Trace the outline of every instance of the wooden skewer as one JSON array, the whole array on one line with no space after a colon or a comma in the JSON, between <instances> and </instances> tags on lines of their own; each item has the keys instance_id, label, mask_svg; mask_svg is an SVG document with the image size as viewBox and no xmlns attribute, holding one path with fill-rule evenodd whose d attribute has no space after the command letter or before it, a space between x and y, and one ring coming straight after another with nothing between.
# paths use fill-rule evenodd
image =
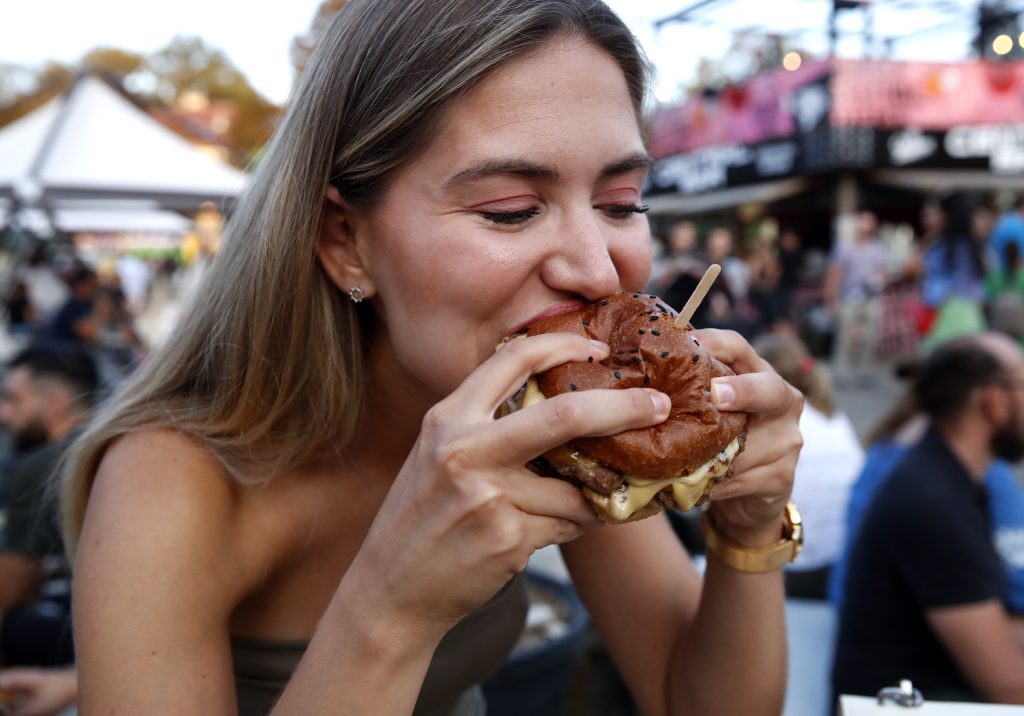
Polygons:
<instances>
[{"instance_id":1,"label":"wooden skewer","mask_svg":"<svg viewBox=\"0 0 1024 716\"><path fill-rule=\"evenodd\" d=\"M721 266L718 264L711 264L687 301L685 305L679 313L675 320L675 326L684 327L687 325L721 271Z\"/></svg>"}]
</instances>

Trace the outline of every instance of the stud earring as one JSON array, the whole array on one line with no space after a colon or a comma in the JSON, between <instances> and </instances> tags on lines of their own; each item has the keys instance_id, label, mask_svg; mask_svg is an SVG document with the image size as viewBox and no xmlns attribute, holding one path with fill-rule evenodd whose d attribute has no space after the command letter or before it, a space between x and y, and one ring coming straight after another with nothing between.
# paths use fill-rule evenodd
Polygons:
<instances>
[{"instance_id":1,"label":"stud earring","mask_svg":"<svg viewBox=\"0 0 1024 716\"><path fill-rule=\"evenodd\" d=\"M361 303L365 298L365 291L359 286L352 286L348 291L348 295L350 299L353 303Z\"/></svg>"}]
</instances>

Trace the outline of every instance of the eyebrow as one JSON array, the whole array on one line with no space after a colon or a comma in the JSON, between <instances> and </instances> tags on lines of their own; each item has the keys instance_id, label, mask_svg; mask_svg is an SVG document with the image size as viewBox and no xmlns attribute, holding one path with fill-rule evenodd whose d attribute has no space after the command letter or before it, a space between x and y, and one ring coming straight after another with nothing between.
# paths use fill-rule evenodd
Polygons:
<instances>
[{"instance_id":1,"label":"eyebrow","mask_svg":"<svg viewBox=\"0 0 1024 716\"><path fill-rule=\"evenodd\" d=\"M441 187L446 190L463 183L486 177L504 175L551 181L556 181L559 176L558 170L523 158L509 157L482 161L467 169L459 172L446 180ZM654 159L645 153L636 153L606 165L600 170L599 177L603 179L641 169L650 170L654 165Z\"/></svg>"}]
</instances>

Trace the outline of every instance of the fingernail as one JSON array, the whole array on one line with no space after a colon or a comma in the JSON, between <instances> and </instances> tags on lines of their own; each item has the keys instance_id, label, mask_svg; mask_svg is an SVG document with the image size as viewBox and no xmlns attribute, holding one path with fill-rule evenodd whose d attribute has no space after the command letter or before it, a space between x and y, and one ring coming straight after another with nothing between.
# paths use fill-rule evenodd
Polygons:
<instances>
[{"instance_id":1,"label":"fingernail","mask_svg":"<svg viewBox=\"0 0 1024 716\"><path fill-rule=\"evenodd\" d=\"M650 397L657 417L662 419L668 416L671 409L671 399L666 394L656 391L649 391Z\"/></svg>"},{"instance_id":2,"label":"fingernail","mask_svg":"<svg viewBox=\"0 0 1024 716\"><path fill-rule=\"evenodd\" d=\"M591 339L590 342L600 351L606 353L610 353L610 346L602 341Z\"/></svg>"},{"instance_id":3,"label":"fingernail","mask_svg":"<svg viewBox=\"0 0 1024 716\"><path fill-rule=\"evenodd\" d=\"M713 379L711 389L713 402L720 408L727 408L735 399L736 396L734 387L724 380L717 379Z\"/></svg>"}]
</instances>

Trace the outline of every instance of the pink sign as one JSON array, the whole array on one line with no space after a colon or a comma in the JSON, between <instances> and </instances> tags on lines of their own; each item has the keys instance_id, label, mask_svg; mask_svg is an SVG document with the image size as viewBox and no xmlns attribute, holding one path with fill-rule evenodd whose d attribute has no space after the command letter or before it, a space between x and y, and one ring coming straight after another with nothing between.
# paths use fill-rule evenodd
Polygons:
<instances>
[{"instance_id":1,"label":"pink sign","mask_svg":"<svg viewBox=\"0 0 1024 716\"><path fill-rule=\"evenodd\" d=\"M1024 62L994 62L977 60L958 63L906 63L902 62L837 60L832 81L832 99L831 122L834 126L864 126L882 128L915 128L925 130L944 130L956 126L976 124L1007 124L1024 122Z\"/></svg>"},{"instance_id":2,"label":"pink sign","mask_svg":"<svg viewBox=\"0 0 1024 716\"><path fill-rule=\"evenodd\" d=\"M827 75L829 68L828 61L805 62L797 71L788 71L781 68L761 73L743 85L728 87L714 98L694 97L678 106L665 108L657 113L651 124L651 150L654 158L662 158L692 151L701 147L732 144L746 145L794 135L798 129L799 102L795 98L799 89ZM811 102L820 107L820 114L827 112L827 97L823 91L819 91L820 98Z\"/></svg>"}]
</instances>

